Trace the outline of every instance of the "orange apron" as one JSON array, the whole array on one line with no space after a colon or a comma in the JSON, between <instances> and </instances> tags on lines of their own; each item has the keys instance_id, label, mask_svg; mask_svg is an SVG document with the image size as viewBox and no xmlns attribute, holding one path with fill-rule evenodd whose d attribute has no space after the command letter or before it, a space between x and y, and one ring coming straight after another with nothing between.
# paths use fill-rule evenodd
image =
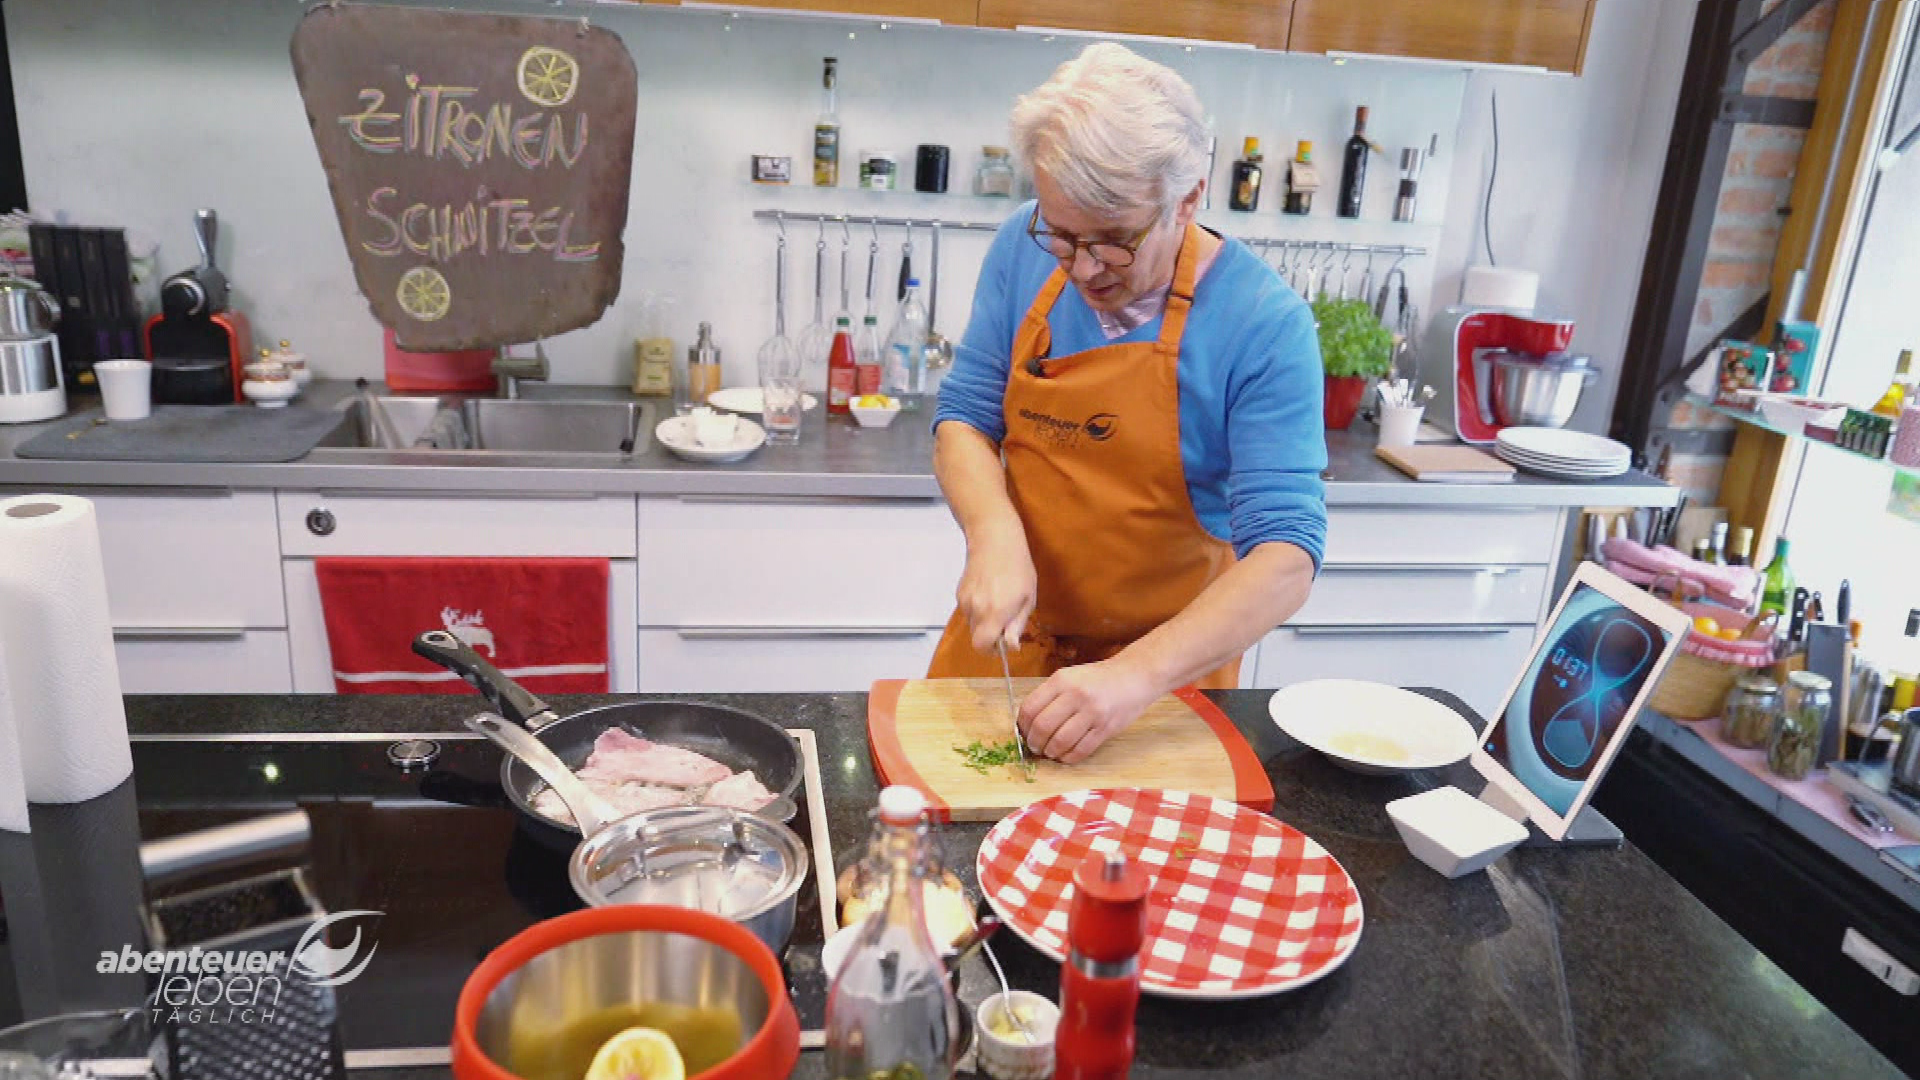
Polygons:
<instances>
[{"instance_id":1,"label":"orange apron","mask_svg":"<svg viewBox=\"0 0 1920 1080\"><path fill-rule=\"evenodd\" d=\"M1038 579L1036 607L1020 646L1008 653L1012 674L1043 678L1064 667L1107 659L1179 613L1235 562L1232 546L1206 531L1191 504L1181 451L1177 370L1179 346L1192 304L1202 230L1190 224L1177 260L1158 341L1114 343L1064 357L1050 358L1049 312L1070 280L1057 268L1041 289L1016 332L1004 404L1007 432L1002 448L1009 492L1026 534ZM1001 674L998 656L975 651L965 616L956 609L936 650L928 677L993 677ZM1202 688L1237 688L1237 660L1197 681Z\"/></svg>"}]
</instances>

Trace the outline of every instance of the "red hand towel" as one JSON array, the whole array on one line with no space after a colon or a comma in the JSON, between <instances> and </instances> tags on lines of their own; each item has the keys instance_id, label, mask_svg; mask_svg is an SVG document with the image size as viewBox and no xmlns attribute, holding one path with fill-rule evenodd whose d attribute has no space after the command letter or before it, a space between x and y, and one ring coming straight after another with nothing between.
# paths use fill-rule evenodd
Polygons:
<instances>
[{"instance_id":1,"label":"red hand towel","mask_svg":"<svg viewBox=\"0 0 1920 1080\"><path fill-rule=\"evenodd\" d=\"M534 693L607 693L609 688L609 565L606 559L426 559L334 558L316 560L316 571L338 693L470 693L457 676L412 653L410 644L422 631L447 629Z\"/></svg>"}]
</instances>

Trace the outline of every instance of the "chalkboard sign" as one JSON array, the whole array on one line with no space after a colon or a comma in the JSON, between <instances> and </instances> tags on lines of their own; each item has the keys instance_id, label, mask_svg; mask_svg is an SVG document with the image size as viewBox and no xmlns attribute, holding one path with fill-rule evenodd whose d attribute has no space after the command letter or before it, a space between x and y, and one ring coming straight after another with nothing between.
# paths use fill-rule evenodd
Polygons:
<instances>
[{"instance_id":1,"label":"chalkboard sign","mask_svg":"<svg viewBox=\"0 0 1920 1080\"><path fill-rule=\"evenodd\" d=\"M619 292L636 106L636 72L619 36L581 21L367 5L317 5L305 15L292 40L292 62L356 278L376 317L408 350L431 351L489 347L547 337L595 323Z\"/></svg>"}]
</instances>

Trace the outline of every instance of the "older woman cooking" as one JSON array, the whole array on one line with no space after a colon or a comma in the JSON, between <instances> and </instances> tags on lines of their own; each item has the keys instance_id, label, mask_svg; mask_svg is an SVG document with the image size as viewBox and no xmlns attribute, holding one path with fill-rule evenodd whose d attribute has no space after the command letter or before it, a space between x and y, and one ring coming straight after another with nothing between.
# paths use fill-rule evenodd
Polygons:
<instances>
[{"instance_id":1,"label":"older woman cooking","mask_svg":"<svg viewBox=\"0 0 1920 1080\"><path fill-rule=\"evenodd\" d=\"M1176 73L1115 44L1092 45L1015 105L1014 146L1033 171L1037 198L1001 227L982 269L971 319L936 411L935 471L968 545L957 605L931 666L931 677L999 676L1002 645L1015 675L1048 677L1020 706L1019 724L1029 747L1064 762L1081 761L1172 687L1234 687L1243 651L1305 604L1325 544L1322 372L1311 311L1251 250L1194 223L1208 177L1208 135L1197 96Z\"/></svg>"}]
</instances>

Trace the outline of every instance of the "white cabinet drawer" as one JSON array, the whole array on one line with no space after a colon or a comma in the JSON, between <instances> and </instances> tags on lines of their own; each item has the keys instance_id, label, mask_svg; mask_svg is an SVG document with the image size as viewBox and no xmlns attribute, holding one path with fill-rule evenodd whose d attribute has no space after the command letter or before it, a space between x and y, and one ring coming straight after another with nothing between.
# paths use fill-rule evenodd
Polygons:
<instances>
[{"instance_id":1,"label":"white cabinet drawer","mask_svg":"<svg viewBox=\"0 0 1920 1080\"><path fill-rule=\"evenodd\" d=\"M376 557L633 557L635 549L632 497L424 496L282 492L278 494L281 549L287 557L361 556Z\"/></svg>"},{"instance_id":2,"label":"white cabinet drawer","mask_svg":"<svg viewBox=\"0 0 1920 1080\"><path fill-rule=\"evenodd\" d=\"M964 537L943 503L931 500L777 499L719 497L641 498L638 503L641 625L658 627L739 626L927 628L943 626L954 608L954 594L965 559Z\"/></svg>"},{"instance_id":3,"label":"white cabinet drawer","mask_svg":"<svg viewBox=\"0 0 1920 1080\"><path fill-rule=\"evenodd\" d=\"M1317 577L1307 604L1290 622L1297 626L1379 625L1392 624L1517 624L1537 621L1548 585L1547 566L1487 567L1393 567L1361 568L1329 566Z\"/></svg>"},{"instance_id":4,"label":"white cabinet drawer","mask_svg":"<svg viewBox=\"0 0 1920 1080\"><path fill-rule=\"evenodd\" d=\"M1458 511L1359 507L1337 507L1330 510L1325 565L1444 565L1463 566L1547 564L1557 561L1561 510L1484 508Z\"/></svg>"},{"instance_id":5,"label":"white cabinet drawer","mask_svg":"<svg viewBox=\"0 0 1920 1080\"><path fill-rule=\"evenodd\" d=\"M1531 646L1535 632L1532 626L1507 627L1283 628L1268 635L1259 647L1255 685L1262 688L1277 688L1315 679L1359 679L1409 687L1435 687L1458 695L1484 715L1496 708L1517 676Z\"/></svg>"},{"instance_id":6,"label":"white cabinet drawer","mask_svg":"<svg viewBox=\"0 0 1920 1080\"><path fill-rule=\"evenodd\" d=\"M124 694L208 694L225 693L284 694L292 691L288 634L279 630L251 630L232 634L206 631L115 630L115 656Z\"/></svg>"},{"instance_id":7,"label":"white cabinet drawer","mask_svg":"<svg viewBox=\"0 0 1920 1080\"><path fill-rule=\"evenodd\" d=\"M806 628L726 629L683 628L679 629L641 629L639 637L639 691L664 693L865 691L878 679L923 677L940 637L940 630L910 631Z\"/></svg>"},{"instance_id":8,"label":"white cabinet drawer","mask_svg":"<svg viewBox=\"0 0 1920 1080\"><path fill-rule=\"evenodd\" d=\"M273 496L267 492L188 491L158 495L122 494L100 495L77 488L74 493L90 499L96 507L113 626L126 629L183 628L237 632L250 628L281 628L287 624L279 579L279 549Z\"/></svg>"}]
</instances>

